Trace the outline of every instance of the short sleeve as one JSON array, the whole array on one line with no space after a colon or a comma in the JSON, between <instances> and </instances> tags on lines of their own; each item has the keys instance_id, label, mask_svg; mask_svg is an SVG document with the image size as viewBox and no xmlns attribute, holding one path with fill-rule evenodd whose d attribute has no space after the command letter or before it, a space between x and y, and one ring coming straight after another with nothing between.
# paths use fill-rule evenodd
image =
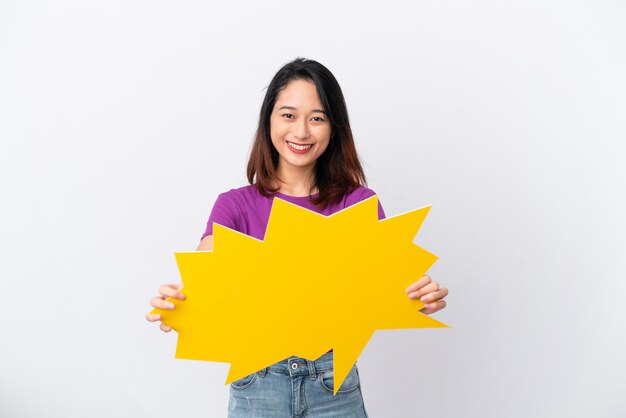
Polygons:
<instances>
[{"instance_id":1,"label":"short sleeve","mask_svg":"<svg viewBox=\"0 0 626 418\"><path fill-rule=\"evenodd\" d=\"M363 187L361 194L359 197L359 202L368 198L377 194L371 189ZM386 218L386 216L382 205L380 201L380 199L378 199L378 219L381 220Z\"/></svg>"},{"instance_id":2,"label":"short sleeve","mask_svg":"<svg viewBox=\"0 0 626 418\"><path fill-rule=\"evenodd\" d=\"M208 219L205 231L201 238L201 239L208 235L213 235L213 224L214 222L223 226L236 230L240 230L240 223L239 210L237 204L227 192L218 195Z\"/></svg>"}]
</instances>

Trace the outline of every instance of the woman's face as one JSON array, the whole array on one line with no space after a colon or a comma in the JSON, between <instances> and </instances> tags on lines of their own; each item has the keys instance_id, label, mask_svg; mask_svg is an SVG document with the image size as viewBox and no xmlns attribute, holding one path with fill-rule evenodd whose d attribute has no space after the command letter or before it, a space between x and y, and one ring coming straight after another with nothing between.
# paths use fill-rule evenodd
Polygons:
<instances>
[{"instance_id":1,"label":"woman's face","mask_svg":"<svg viewBox=\"0 0 626 418\"><path fill-rule=\"evenodd\" d=\"M329 144L331 132L331 126L318 97L314 82L303 80L291 80L278 95L270 119L270 133L272 142L279 154L279 167L287 165L293 168L314 169L317 158L323 154Z\"/></svg>"}]
</instances>

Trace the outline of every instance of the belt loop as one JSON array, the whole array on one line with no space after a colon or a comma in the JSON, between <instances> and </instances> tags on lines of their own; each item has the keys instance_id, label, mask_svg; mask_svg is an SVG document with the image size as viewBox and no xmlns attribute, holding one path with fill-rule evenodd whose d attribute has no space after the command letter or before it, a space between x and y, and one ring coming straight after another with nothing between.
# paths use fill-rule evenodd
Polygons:
<instances>
[{"instance_id":1,"label":"belt loop","mask_svg":"<svg viewBox=\"0 0 626 418\"><path fill-rule=\"evenodd\" d=\"M312 380L316 380L317 376L315 365L315 362L307 359L307 363L310 376L311 381Z\"/></svg>"},{"instance_id":2,"label":"belt loop","mask_svg":"<svg viewBox=\"0 0 626 418\"><path fill-rule=\"evenodd\" d=\"M265 377L267 371L267 367L262 369L258 372L261 378Z\"/></svg>"}]
</instances>

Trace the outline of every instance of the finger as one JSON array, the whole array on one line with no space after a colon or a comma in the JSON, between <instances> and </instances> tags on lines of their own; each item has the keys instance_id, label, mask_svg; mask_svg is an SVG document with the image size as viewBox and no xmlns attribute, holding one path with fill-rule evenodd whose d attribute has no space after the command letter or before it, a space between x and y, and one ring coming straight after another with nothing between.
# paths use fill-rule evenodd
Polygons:
<instances>
[{"instance_id":1,"label":"finger","mask_svg":"<svg viewBox=\"0 0 626 418\"><path fill-rule=\"evenodd\" d=\"M146 319L151 322L153 322L157 321L161 319L161 315L159 314L148 314L150 313L146 314Z\"/></svg>"},{"instance_id":2,"label":"finger","mask_svg":"<svg viewBox=\"0 0 626 418\"><path fill-rule=\"evenodd\" d=\"M168 285L163 285L159 287L159 293L167 297L173 297L181 300L185 299L185 295L177 289L182 288L182 283L181 285L175 284L166 284Z\"/></svg>"},{"instance_id":3,"label":"finger","mask_svg":"<svg viewBox=\"0 0 626 418\"><path fill-rule=\"evenodd\" d=\"M427 304L419 311L425 314L429 315L438 311L446 307L446 302L442 300L440 300L429 304Z\"/></svg>"},{"instance_id":4,"label":"finger","mask_svg":"<svg viewBox=\"0 0 626 418\"><path fill-rule=\"evenodd\" d=\"M434 312L436 312L442 309L447 305L445 300L438 300L438 301L425 305L428 309L430 309Z\"/></svg>"},{"instance_id":5,"label":"finger","mask_svg":"<svg viewBox=\"0 0 626 418\"><path fill-rule=\"evenodd\" d=\"M174 303L164 300L160 297L158 296L152 298L150 303L152 307L163 309L174 309L175 306Z\"/></svg>"},{"instance_id":6,"label":"finger","mask_svg":"<svg viewBox=\"0 0 626 418\"><path fill-rule=\"evenodd\" d=\"M160 326L160 329L165 332L169 332L171 331L171 327L167 325L162 323Z\"/></svg>"},{"instance_id":7,"label":"finger","mask_svg":"<svg viewBox=\"0 0 626 418\"><path fill-rule=\"evenodd\" d=\"M405 291L406 293L410 293L415 291L426 285L431 282L431 280L430 276L426 275L424 275L421 279L407 287Z\"/></svg>"},{"instance_id":8,"label":"finger","mask_svg":"<svg viewBox=\"0 0 626 418\"><path fill-rule=\"evenodd\" d=\"M421 301L425 303L434 302L434 301L442 299L447 296L448 292L447 288L442 288L424 295L420 298Z\"/></svg>"},{"instance_id":9,"label":"finger","mask_svg":"<svg viewBox=\"0 0 626 418\"><path fill-rule=\"evenodd\" d=\"M431 282L418 290L414 292L409 293L409 298L413 299L417 299L432 292L439 290L439 286L438 282Z\"/></svg>"}]
</instances>

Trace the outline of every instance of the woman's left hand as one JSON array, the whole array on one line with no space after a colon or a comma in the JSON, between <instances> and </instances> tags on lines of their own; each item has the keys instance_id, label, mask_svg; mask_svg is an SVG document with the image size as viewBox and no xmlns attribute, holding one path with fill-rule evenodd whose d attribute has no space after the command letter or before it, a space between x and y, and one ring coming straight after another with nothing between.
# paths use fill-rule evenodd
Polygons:
<instances>
[{"instance_id":1,"label":"woman's left hand","mask_svg":"<svg viewBox=\"0 0 626 418\"><path fill-rule=\"evenodd\" d=\"M407 287L406 292L410 299L419 299L426 305L419 311L428 315L438 311L446 307L446 303L443 299L449 294L447 288L440 288L438 282L431 280L430 276L424 275L421 279Z\"/></svg>"}]
</instances>

